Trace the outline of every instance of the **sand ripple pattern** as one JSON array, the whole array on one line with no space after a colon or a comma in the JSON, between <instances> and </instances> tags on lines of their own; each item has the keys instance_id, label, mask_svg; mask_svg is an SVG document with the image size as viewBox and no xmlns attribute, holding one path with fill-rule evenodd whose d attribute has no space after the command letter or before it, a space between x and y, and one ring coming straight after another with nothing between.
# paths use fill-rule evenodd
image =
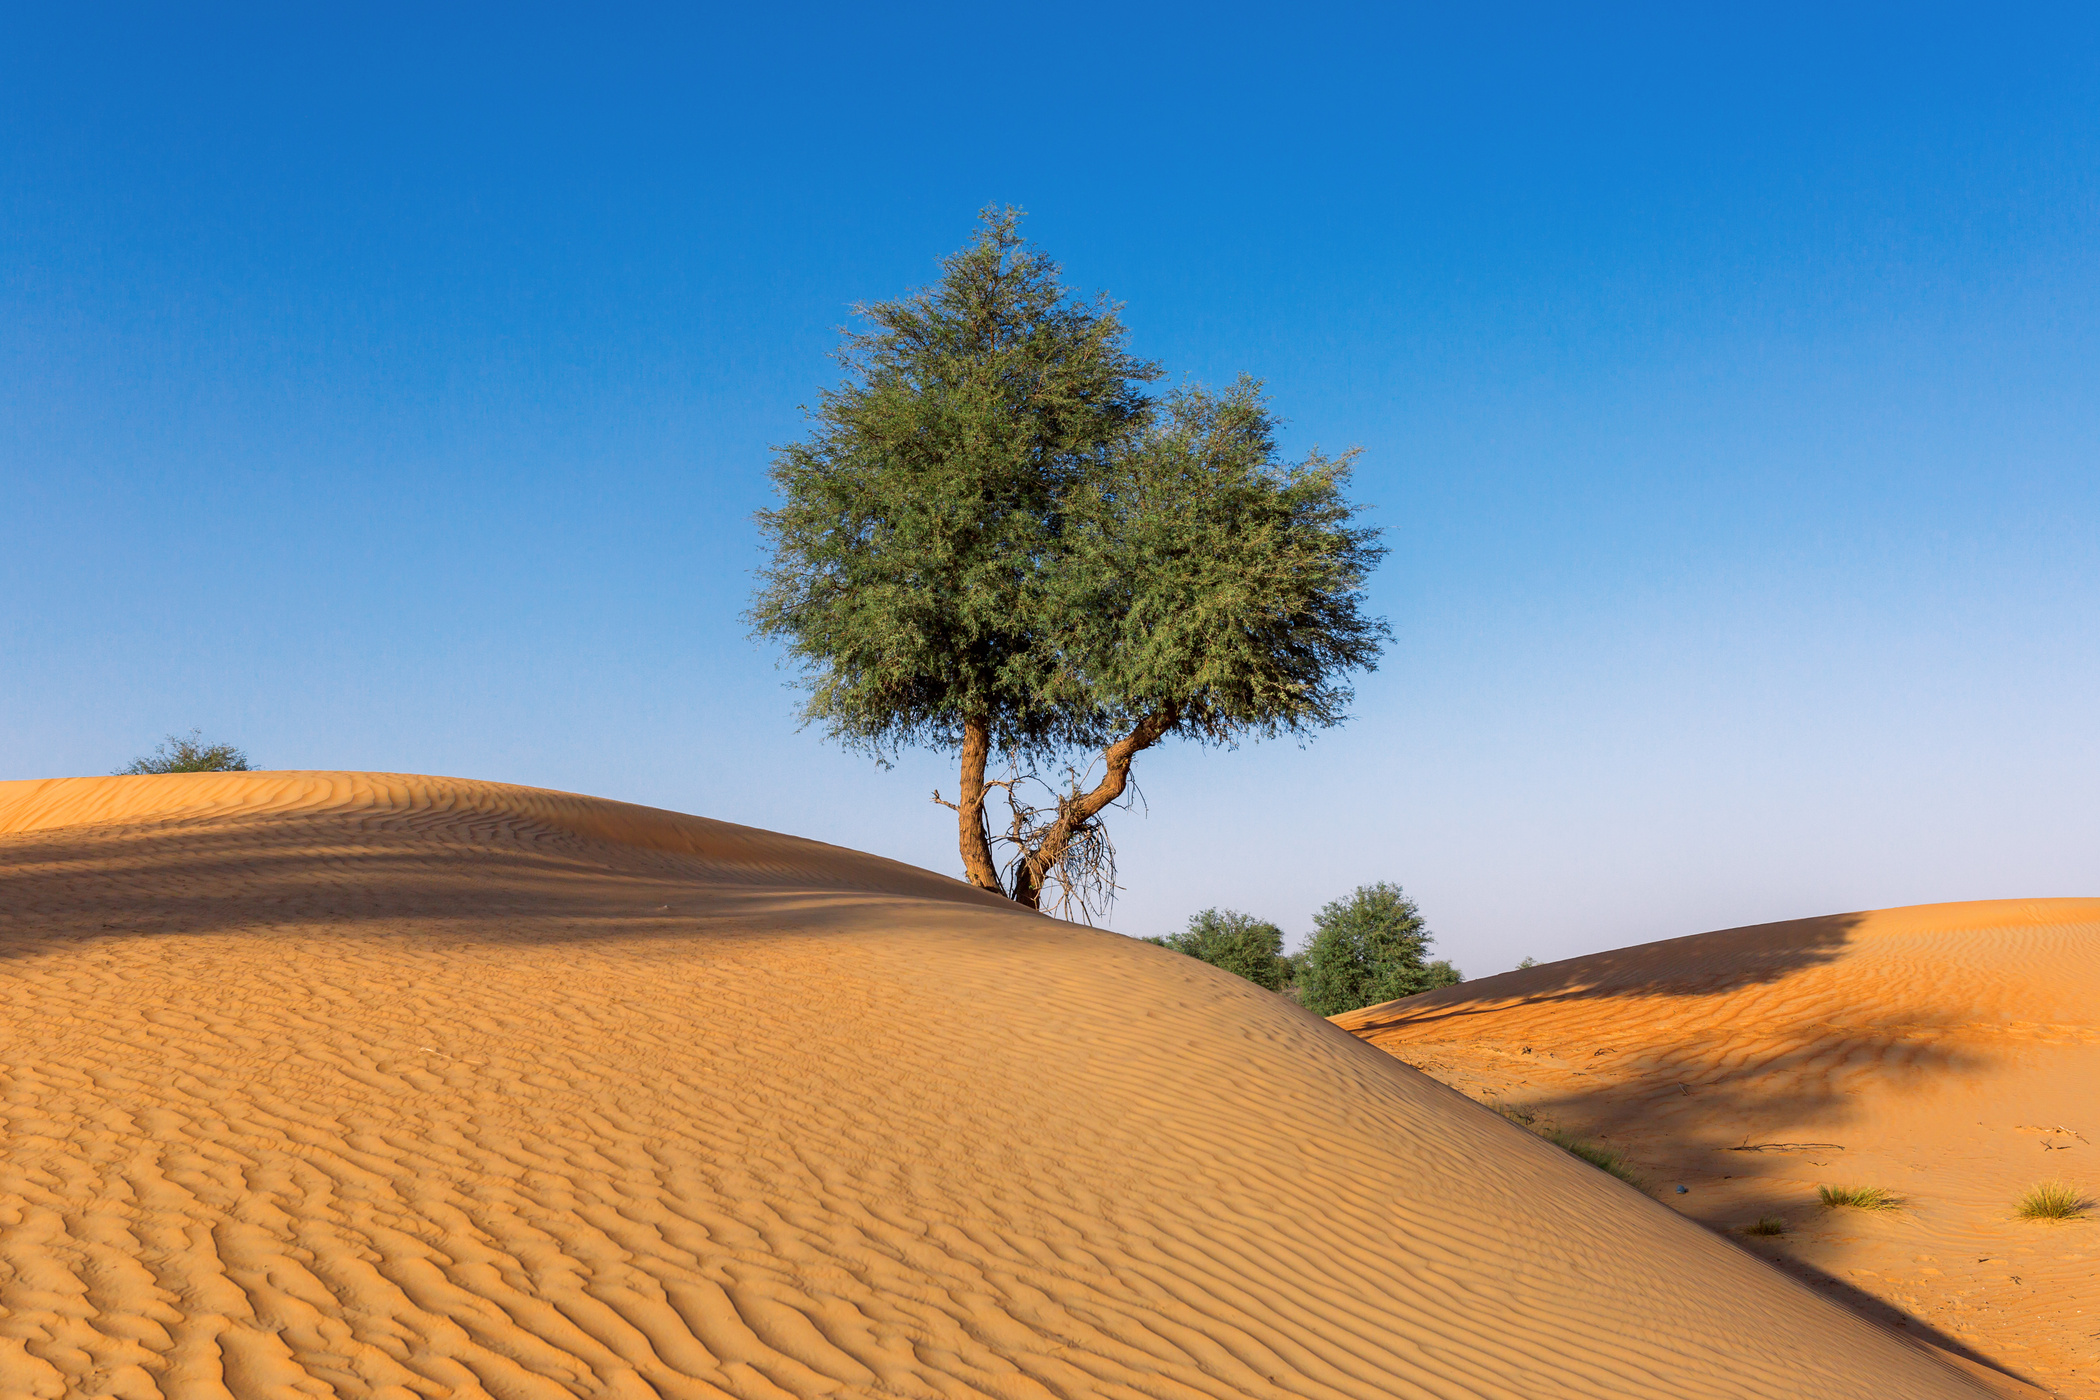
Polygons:
<instances>
[{"instance_id":1,"label":"sand ripple pattern","mask_svg":"<svg viewBox=\"0 0 2100 1400\"><path fill-rule=\"evenodd\" d=\"M935 875L815 843L593 799L437 778L257 773L0 784L0 1394L10 1397L819 1397L1472 1397L1975 1396L1971 1383L1697 1228L1282 999L1164 950L1022 914Z\"/></svg>"},{"instance_id":2,"label":"sand ripple pattern","mask_svg":"<svg viewBox=\"0 0 2100 1400\"><path fill-rule=\"evenodd\" d=\"M2100 1272L2094 1265L2093 1218L2055 1228L2017 1220L2012 1204L2038 1180L2055 1179L2100 1198L2100 898L1963 902L1857 913L1699 934L1512 972L1337 1018L1338 1023L1482 1101L1533 1114L1624 1153L1651 1178L1689 1186L1672 1203L1721 1230L1775 1215L1791 1223L1786 1239L1745 1241L1906 1331L2075 1397L2100 1399ZM1819 1210L1817 1186L1842 1182L1882 1184L1907 1198L1903 1211L1872 1220Z\"/></svg>"}]
</instances>

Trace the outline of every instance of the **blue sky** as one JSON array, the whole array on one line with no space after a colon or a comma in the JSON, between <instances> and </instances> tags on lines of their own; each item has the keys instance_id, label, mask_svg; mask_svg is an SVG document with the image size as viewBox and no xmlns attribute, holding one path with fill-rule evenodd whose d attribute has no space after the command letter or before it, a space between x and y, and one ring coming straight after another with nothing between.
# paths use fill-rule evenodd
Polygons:
<instances>
[{"instance_id":1,"label":"blue sky","mask_svg":"<svg viewBox=\"0 0 2100 1400\"><path fill-rule=\"evenodd\" d=\"M1151 753L1138 769L1150 812L1122 820L1125 931L1161 932L1210 903L1251 909L1302 935L1319 903L1375 878L1403 882L1468 972L1733 924L1930 900L2100 893L2100 258L2100 19L2084 6L1757 10L1218 7L531 9L50 7L14 15L0 61L0 778L106 772L192 724L245 745L264 766L431 771L579 790L787 830L954 871L946 759L927 754L885 773L794 726L795 695L742 626L770 445L796 437L849 304L923 284L987 202L1019 203L1074 285L1125 300L1136 349L1199 381L1264 376L1299 448L1363 446L1358 488L1394 549L1373 590L1396 641L1346 726L1311 744Z\"/></svg>"}]
</instances>

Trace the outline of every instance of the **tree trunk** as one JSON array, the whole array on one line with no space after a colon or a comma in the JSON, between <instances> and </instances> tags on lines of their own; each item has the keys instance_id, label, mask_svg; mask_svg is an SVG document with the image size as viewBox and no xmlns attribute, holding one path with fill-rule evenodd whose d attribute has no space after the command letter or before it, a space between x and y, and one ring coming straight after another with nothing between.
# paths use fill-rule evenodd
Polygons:
<instances>
[{"instance_id":1,"label":"tree trunk","mask_svg":"<svg viewBox=\"0 0 2100 1400\"><path fill-rule=\"evenodd\" d=\"M1012 899L1031 909L1039 908L1044 883L1079 829L1125 792L1134 755L1160 741L1178 721L1178 708L1169 703L1142 719L1129 735L1103 751L1106 774L1092 791L1059 800L1059 817L1044 834L1043 839L1016 866Z\"/></svg>"},{"instance_id":2,"label":"tree trunk","mask_svg":"<svg viewBox=\"0 0 2100 1400\"><path fill-rule=\"evenodd\" d=\"M984 811L986 795L985 774L990 751L989 723L983 718L965 718L961 756L960 801L956 804L960 851L967 878L976 887L998 894L1005 894L992 853Z\"/></svg>"}]
</instances>

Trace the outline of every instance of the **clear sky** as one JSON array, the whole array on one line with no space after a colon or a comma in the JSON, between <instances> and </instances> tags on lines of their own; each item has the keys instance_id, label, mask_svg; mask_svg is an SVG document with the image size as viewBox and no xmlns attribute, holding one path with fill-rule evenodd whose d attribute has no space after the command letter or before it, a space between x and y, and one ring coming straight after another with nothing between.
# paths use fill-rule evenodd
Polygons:
<instances>
[{"instance_id":1,"label":"clear sky","mask_svg":"<svg viewBox=\"0 0 2100 1400\"><path fill-rule=\"evenodd\" d=\"M948 762L929 755L884 772L795 728L796 697L743 625L770 445L796 437L849 305L926 283L986 202L1018 203L1076 286L1125 300L1136 349L1199 381L1264 376L1298 447L1364 447L1358 490L1394 551L1373 587L1396 641L1344 727L1311 744L1148 753L1137 770L1151 808L1121 821L1125 932L1160 933L1211 903L1251 909L1302 937L1318 904L1376 878L1404 883L1468 973L1732 924L1926 901L2100 892L2100 12L2090 7L1065 6L17 7L0 69L0 778L104 773L193 724L273 766L424 771L579 790L799 833L955 872Z\"/></svg>"}]
</instances>

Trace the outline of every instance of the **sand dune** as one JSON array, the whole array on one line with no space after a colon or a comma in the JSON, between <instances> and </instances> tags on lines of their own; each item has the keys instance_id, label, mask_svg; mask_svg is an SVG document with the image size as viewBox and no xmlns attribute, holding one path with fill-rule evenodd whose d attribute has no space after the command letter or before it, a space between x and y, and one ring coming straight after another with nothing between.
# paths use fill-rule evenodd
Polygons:
<instances>
[{"instance_id":1,"label":"sand dune","mask_svg":"<svg viewBox=\"0 0 2100 1400\"><path fill-rule=\"evenodd\" d=\"M737 1397L1462 1397L1958 1397L1985 1393L1957 1371L1362 1042L1258 989L1169 951L1041 919L900 864L731 825L557 794L425 777L275 773L0 783L0 1394L12 1396Z\"/></svg>"},{"instance_id":2,"label":"sand dune","mask_svg":"<svg viewBox=\"0 0 2100 1400\"><path fill-rule=\"evenodd\" d=\"M2100 1196L2100 899L2059 899L1922 906L1716 932L1536 967L1336 1018L1359 1035L1484 1102L1517 1108L1625 1153L1685 1213L1724 1230L1776 1214L1792 1228L1777 1240L1746 1236L1745 1243L1870 1315L2073 1396L2100 1397L2100 1220L2047 1225L2016 1219L2012 1203L2039 1179L2059 1178ZM1905 1195L1906 1208L1882 1215L1822 1208L1817 1185L1877 1184Z\"/></svg>"}]
</instances>

